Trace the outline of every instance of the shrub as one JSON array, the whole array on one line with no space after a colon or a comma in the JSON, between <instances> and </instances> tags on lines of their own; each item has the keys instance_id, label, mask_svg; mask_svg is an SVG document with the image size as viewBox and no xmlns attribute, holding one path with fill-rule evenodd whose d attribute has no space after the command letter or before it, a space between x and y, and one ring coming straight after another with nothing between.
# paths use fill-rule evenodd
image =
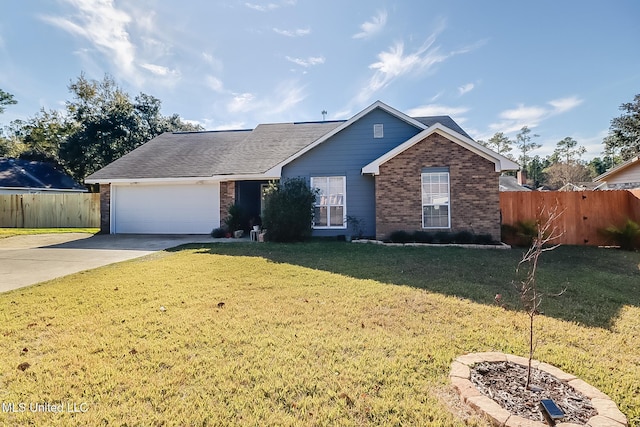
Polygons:
<instances>
[{"instance_id":1,"label":"shrub","mask_svg":"<svg viewBox=\"0 0 640 427\"><path fill-rule=\"evenodd\" d=\"M538 232L538 226L536 220L532 219L528 220L519 221L512 225L508 224L504 224L501 226L502 238L505 242L515 246L526 247L532 246L531 245Z\"/></svg>"},{"instance_id":2,"label":"shrub","mask_svg":"<svg viewBox=\"0 0 640 427\"><path fill-rule=\"evenodd\" d=\"M628 218L622 227L617 227L612 225L603 230L603 233L614 241L622 249L631 251L637 248L640 248L640 226L635 222Z\"/></svg>"},{"instance_id":3,"label":"shrub","mask_svg":"<svg viewBox=\"0 0 640 427\"><path fill-rule=\"evenodd\" d=\"M445 231L439 231L434 234L434 238L433 242L435 243L444 244L448 244L453 242L453 238L452 233Z\"/></svg>"},{"instance_id":4,"label":"shrub","mask_svg":"<svg viewBox=\"0 0 640 427\"><path fill-rule=\"evenodd\" d=\"M456 233L452 236L452 239L454 243L461 244L470 244L474 242L474 237L473 233L469 231L464 230Z\"/></svg>"},{"instance_id":5,"label":"shrub","mask_svg":"<svg viewBox=\"0 0 640 427\"><path fill-rule=\"evenodd\" d=\"M266 191L263 218L263 227L266 231L266 239L275 242L288 242L303 241L311 238L313 214L316 192L309 187L303 178L292 178L278 183L272 182Z\"/></svg>"},{"instance_id":6,"label":"shrub","mask_svg":"<svg viewBox=\"0 0 640 427\"><path fill-rule=\"evenodd\" d=\"M211 237L216 238L223 238L226 236L227 232L224 228L220 227L219 228L215 228L211 233Z\"/></svg>"},{"instance_id":7,"label":"shrub","mask_svg":"<svg viewBox=\"0 0 640 427\"><path fill-rule=\"evenodd\" d=\"M391 233L389 238L391 242L396 243L407 243L412 241L412 237L411 237L410 233L407 232L403 230L399 230Z\"/></svg>"},{"instance_id":8,"label":"shrub","mask_svg":"<svg viewBox=\"0 0 640 427\"><path fill-rule=\"evenodd\" d=\"M350 228L352 232L351 236L359 239L363 237L365 225L365 219L354 216L349 215L347 218L347 223Z\"/></svg>"},{"instance_id":9,"label":"shrub","mask_svg":"<svg viewBox=\"0 0 640 427\"><path fill-rule=\"evenodd\" d=\"M417 231L413 233L413 238L415 242L424 243L432 243L434 239L434 237L432 233L424 231Z\"/></svg>"},{"instance_id":10,"label":"shrub","mask_svg":"<svg viewBox=\"0 0 640 427\"><path fill-rule=\"evenodd\" d=\"M228 231L233 232L239 230L244 230L246 221L245 222L244 214L241 207L237 204L232 204L228 209L228 215L224 222Z\"/></svg>"},{"instance_id":11,"label":"shrub","mask_svg":"<svg viewBox=\"0 0 640 427\"><path fill-rule=\"evenodd\" d=\"M490 245L495 243L491 235L489 234L479 234L481 235L476 235L475 234L473 243L483 245Z\"/></svg>"}]
</instances>

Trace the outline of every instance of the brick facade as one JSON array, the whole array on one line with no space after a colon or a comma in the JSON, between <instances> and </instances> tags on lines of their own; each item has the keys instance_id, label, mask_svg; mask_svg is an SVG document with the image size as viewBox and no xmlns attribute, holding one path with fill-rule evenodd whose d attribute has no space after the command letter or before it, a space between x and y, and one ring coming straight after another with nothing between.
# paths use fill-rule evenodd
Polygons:
<instances>
[{"instance_id":1,"label":"brick facade","mask_svg":"<svg viewBox=\"0 0 640 427\"><path fill-rule=\"evenodd\" d=\"M397 230L414 231L422 229L421 170L426 167L449 167L450 177L450 198L451 228L452 232L467 230L477 234L490 234L496 240L500 239L499 174L495 171L495 164L438 134L434 133L380 166L380 174L375 178L376 198L376 239L387 239L390 233Z\"/></svg>"},{"instance_id":2,"label":"brick facade","mask_svg":"<svg viewBox=\"0 0 640 427\"><path fill-rule=\"evenodd\" d=\"M236 202L235 197L235 181L227 181L225 182L220 182L220 218L221 226L224 226L225 219L229 216L228 208Z\"/></svg>"},{"instance_id":3,"label":"brick facade","mask_svg":"<svg viewBox=\"0 0 640 427\"><path fill-rule=\"evenodd\" d=\"M110 234L110 208L111 188L110 184L100 184L100 234Z\"/></svg>"}]
</instances>

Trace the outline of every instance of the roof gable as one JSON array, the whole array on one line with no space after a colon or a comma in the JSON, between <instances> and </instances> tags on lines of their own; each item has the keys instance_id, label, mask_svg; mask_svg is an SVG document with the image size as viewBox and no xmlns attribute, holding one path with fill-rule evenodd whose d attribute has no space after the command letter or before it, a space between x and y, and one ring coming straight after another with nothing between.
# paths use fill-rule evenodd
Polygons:
<instances>
[{"instance_id":1,"label":"roof gable","mask_svg":"<svg viewBox=\"0 0 640 427\"><path fill-rule=\"evenodd\" d=\"M329 139L335 135L358 121L376 109L380 109L397 118L404 121L420 130L427 128L427 126L418 120L407 115L387 105L380 101L377 101L363 110L331 131L324 135L314 142L291 156L285 159L276 165L268 172L279 176L281 173L282 167L296 159Z\"/></svg>"},{"instance_id":2,"label":"roof gable","mask_svg":"<svg viewBox=\"0 0 640 427\"><path fill-rule=\"evenodd\" d=\"M465 136L446 127L439 123L435 123L407 141L386 153L362 168L362 174L379 175L379 166L423 140L432 134L437 133L457 144L494 163L496 172L508 170L519 170L519 165L511 160L495 152Z\"/></svg>"}]
</instances>

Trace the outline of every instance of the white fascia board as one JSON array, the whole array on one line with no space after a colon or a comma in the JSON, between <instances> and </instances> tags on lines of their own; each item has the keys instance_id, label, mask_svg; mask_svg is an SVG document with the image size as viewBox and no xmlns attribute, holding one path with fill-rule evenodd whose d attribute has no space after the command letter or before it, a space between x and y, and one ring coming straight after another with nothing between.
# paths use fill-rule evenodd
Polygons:
<instances>
[{"instance_id":1,"label":"white fascia board","mask_svg":"<svg viewBox=\"0 0 640 427\"><path fill-rule=\"evenodd\" d=\"M291 156L276 165L272 168L268 170L265 174L276 174L281 177L282 167L306 153L335 135L359 120L375 109L379 108L388 113L398 118L419 129L423 130L427 128L427 126L420 122L380 101L375 102L342 124Z\"/></svg>"},{"instance_id":2,"label":"white fascia board","mask_svg":"<svg viewBox=\"0 0 640 427\"><path fill-rule=\"evenodd\" d=\"M275 180L280 179L280 176L267 173L262 174L249 174L227 175L216 175L204 177L176 177L154 178L128 178L106 179L101 179L85 180L85 183L90 184L154 184L177 183L191 184L201 182L239 181L250 180Z\"/></svg>"},{"instance_id":3,"label":"white fascia board","mask_svg":"<svg viewBox=\"0 0 640 427\"><path fill-rule=\"evenodd\" d=\"M368 174L379 175L379 166L426 138L432 134L437 133L482 157L493 162L495 166L495 171L500 172L506 170L517 170L520 168L518 164L478 143L465 136L458 133L446 127L439 123L436 123L385 154L362 168L362 174Z\"/></svg>"},{"instance_id":4,"label":"white fascia board","mask_svg":"<svg viewBox=\"0 0 640 427\"><path fill-rule=\"evenodd\" d=\"M606 181L606 177L607 178L618 173L640 160L640 156L635 156L627 161L607 171L593 179L593 182L599 182Z\"/></svg>"}]
</instances>

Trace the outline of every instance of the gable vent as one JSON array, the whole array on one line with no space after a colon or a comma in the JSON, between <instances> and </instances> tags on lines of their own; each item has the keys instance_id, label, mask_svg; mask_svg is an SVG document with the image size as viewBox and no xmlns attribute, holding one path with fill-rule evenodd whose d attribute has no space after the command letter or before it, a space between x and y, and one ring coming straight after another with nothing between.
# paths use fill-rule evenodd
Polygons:
<instances>
[{"instance_id":1,"label":"gable vent","mask_svg":"<svg viewBox=\"0 0 640 427\"><path fill-rule=\"evenodd\" d=\"M382 138L384 137L384 133L383 124L374 124L373 129L373 134L374 138Z\"/></svg>"}]
</instances>

